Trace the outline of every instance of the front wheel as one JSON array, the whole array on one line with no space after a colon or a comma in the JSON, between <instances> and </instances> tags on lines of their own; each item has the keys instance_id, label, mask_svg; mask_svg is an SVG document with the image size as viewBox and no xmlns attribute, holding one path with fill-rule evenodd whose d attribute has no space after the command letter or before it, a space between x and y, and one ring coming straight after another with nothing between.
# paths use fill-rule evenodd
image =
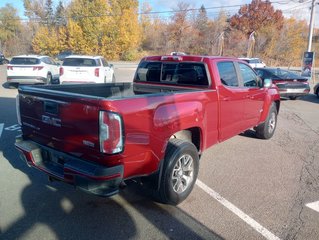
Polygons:
<instances>
[{"instance_id":1,"label":"front wheel","mask_svg":"<svg viewBox=\"0 0 319 240\"><path fill-rule=\"evenodd\" d=\"M257 126L256 131L256 135L258 138L265 139L270 139L273 135L275 131L277 123L277 109L275 105L276 104L272 104L268 114L267 118L265 122Z\"/></svg>"},{"instance_id":2,"label":"front wheel","mask_svg":"<svg viewBox=\"0 0 319 240\"><path fill-rule=\"evenodd\" d=\"M160 201L167 204L177 205L187 198L191 192L197 178L199 167L199 157L197 149L192 143L178 139L171 139L168 144L165 156L164 163L160 185L158 193Z\"/></svg>"},{"instance_id":3,"label":"front wheel","mask_svg":"<svg viewBox=\"0 0 319 240\"><path fill-rule=\"evenodd\" d=\"M319 87L316 91L316 94L319 99Z\"/></svg>"}]
</instances>

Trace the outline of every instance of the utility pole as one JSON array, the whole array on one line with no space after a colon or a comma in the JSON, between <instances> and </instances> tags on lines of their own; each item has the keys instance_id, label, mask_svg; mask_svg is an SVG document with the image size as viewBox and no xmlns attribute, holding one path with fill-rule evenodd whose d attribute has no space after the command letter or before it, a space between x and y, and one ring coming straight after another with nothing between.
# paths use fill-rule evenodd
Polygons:
<instances>
[{"instance_id":1,"label":"utility pole","mask_svg":"<svg viewBox=\"0 0 319 240\"><path fill-rule=\"evenodd\" d=\"M312 0L311 11L310 21L309 28L308 43L308 47L307 51L310 52L311 52L312 40L313 35L314 21L315 5L316 0Z\"/></svg>"},{"instance_id":2,"label":"utility pole","mask_svg":"<svg viewBox=\"0 0 319 240\"><path fill-rule=\"evenodd\" d=\"M315 78L314 57L314 53L311 53L312 45L313 32L314 24L314 18L315 10L316 0L312 0L311 9L311 13L309 27L308 39L308 43L307 52L303 53L305 54L303 62L303 66L302 75L304 70L306 62L305 57L307 57L308 54L311 54L312 57L308 60L311 61L311 71L310 76L313 80L313 84L315 82ZM300 4L301 3L305 2L305 0L299 0Z\"/></svg>"}]
</instances>

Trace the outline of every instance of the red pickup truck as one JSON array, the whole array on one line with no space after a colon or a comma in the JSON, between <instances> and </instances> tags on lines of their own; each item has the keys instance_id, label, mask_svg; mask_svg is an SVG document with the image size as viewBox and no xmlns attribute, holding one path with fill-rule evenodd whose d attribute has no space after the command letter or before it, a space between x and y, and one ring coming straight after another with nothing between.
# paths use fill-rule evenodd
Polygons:
<instances>
[{"instance_id":1,"label":"red pickup truck","mask_svg":"<svg viewBox=\"0 0 319 240\"><path fill-rule=\"evenodd\" d=\"M153 56L143 58L137 68L133 83L121 83L74 85L26 86L20 87L17 102L18 120L22 128L22 134L17 140L15 145L29 165L47 173L50 178L67 182L84 191L103 196L109 196L118 193L120 186L125 180L133 178L151 179L159 200L164 203L177 204L184 200L191 192L198 174L200 157L203 151L211 146L252 128L256 130L257 138L270 139L275 131L280 103L280 98L277 88L267 79L262 81L247 63L235 58L200 56Z\"/></svg>"}]
</instances>

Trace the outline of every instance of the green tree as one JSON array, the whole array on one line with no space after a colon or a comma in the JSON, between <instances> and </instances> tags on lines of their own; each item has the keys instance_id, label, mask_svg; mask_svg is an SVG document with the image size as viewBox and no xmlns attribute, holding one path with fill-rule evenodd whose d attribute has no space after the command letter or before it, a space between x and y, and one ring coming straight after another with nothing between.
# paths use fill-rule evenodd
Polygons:
<instances>
[{"instance_id":1,"label":"green tree","mask_svg":"<svg viewBox=\"0 0 319 240\"><path fill-rule=\"evenodd\" d=\"M54 22L54 18L53 1L51 0L46 0L45 5L45 10L44 8L45 15L45 19L46 25L50 27L54 25L55 24Z\"/></svg>"},{"instance_id":2,"label":"green tree","mask_svg":"<svg viewBox=\"0 0 319 240\"><path fill-rule=\"evenodd\" d=\"M60 0L56 9L55 15L54 17L55 21L55 25L58 26L66 26L67 24L67 13L65 8L61 0Z\"/></svg>"}]
</instances>

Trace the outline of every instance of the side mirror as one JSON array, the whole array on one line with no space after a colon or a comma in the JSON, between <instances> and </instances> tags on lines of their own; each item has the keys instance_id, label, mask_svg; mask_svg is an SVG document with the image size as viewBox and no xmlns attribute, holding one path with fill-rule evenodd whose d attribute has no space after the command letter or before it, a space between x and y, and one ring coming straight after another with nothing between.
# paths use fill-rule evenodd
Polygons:
<instances>
[{"instance_id":1,"label":"side mirror","mask_svg":"<svg viewBox=\"0 0 319 240\"><path fill-rule=\"evenodd\" d=\"M264 79L263 83L263 87L268 88L270 88L272 85L272 80L270 79Z\"/></svg>"},{"instance_id":2,"label":"side mirror","mask_svg":"<svg viewBox=\"0 0 319 240\"><path fill-rule=\"evenodd\" d=\"M114 68L114 65L113 64L109 64L110 69L111 68Z\"/></svg>"}]
</instances>

